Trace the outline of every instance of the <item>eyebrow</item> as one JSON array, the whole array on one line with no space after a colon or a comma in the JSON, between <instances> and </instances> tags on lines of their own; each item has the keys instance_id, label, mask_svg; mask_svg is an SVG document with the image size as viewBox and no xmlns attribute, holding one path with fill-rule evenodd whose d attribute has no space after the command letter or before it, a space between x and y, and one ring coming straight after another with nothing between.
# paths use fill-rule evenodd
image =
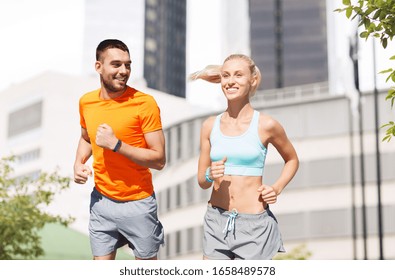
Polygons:
<instances>
[{"instance_id":1,"label":"eyebrow","mask_svg":"<svg viewBox=\"0 0 395 280\"><path fill-rule=\"evenodd\" d=\"M235 73L239 72L244 73L244 70L240 69L239 69L232 71L226 70L222 70L222 73L226 73L235 72Z\"/></svg>"},{"instance_id":2,"label":"eyebrow","mask_svg":"<svg viewBox=\"0 0 395 280\"><path fill-rule=\"evenodd\" d=\"M113 60L109 63L121 63L130 64L133 62L130 60L126 61L118 60Z\"/></svg>"}]
</instances>

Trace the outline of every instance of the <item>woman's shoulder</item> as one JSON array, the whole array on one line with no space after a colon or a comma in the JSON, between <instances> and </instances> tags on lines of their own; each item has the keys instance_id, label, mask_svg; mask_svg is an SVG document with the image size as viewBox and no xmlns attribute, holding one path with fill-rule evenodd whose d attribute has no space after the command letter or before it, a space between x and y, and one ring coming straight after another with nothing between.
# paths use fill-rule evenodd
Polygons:
<instances>
[{"instance_id":1,"label":"woman's shoulder","mask_svg":"<svg viewBox=\"0 0 395 280\"><path fill-rule=\"evenodd\" d=\"M259 127L264 131L268 132L277 130L282 128L281 124L274 118L271 116L267 114L260 112L259 119Z\"/></svg>"},{"instance_id":2,"label":"woman's shoulder","mask_svg":"<svg viewBox=\"0 0 395 280\"><path fill-rule=\"evenodd\" d=\"M205 119L202 124L202 128L210 128L210 129L212 128L215 121L217 117L218 116L212 115L214 116L210 116Z\"/></svg>"}]
</instances>

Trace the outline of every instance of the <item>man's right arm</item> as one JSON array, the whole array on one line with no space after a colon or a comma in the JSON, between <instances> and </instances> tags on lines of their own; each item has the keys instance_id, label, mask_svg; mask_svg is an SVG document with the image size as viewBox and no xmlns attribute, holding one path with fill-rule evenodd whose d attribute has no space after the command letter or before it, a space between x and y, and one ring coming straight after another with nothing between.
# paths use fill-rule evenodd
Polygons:
<instances>
[{"instance_id":1,"label":"man's right arm","mask_svg":"<svg viewBox=\"0 0 395 280\"><path fill-rule=\"evenodd\" d=\"M81 128L81 136L78 144L74 166L74 181L79 184L85 184L88 179L88 177L92 175L92 171L89 166L85 164L88 160L92 154L92 148L88 134L86 129L82 127Z\"/></svg>"}]
</instances>

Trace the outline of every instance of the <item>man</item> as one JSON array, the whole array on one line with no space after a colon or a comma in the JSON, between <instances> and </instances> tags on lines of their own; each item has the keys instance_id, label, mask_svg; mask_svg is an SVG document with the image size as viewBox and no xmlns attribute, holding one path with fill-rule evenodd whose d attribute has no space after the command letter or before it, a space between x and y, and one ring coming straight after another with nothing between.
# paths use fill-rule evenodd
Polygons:
<instances>
[{"instance_id":1,"label":"man","mask_svg":"<svg viewBox=\"0 0 395 280\"><path fill-rule=\"evenodd\" d=\"M83 185L94 172L95 186L91 195L89 229L91 246L94 259L115 259L117 249L126 244L132 249L136 259L156 259L159 247L164 241L163 227L157 217L157 205L154 193L150 168L161 170L165 164L165 143L160 116L160 111L153 97L128 86L127 82L131 72L131 61L128 48L121 40L103 40L97 47L95 68L100 76L101 87L82 96L79 103L81 131L74 167L74 181ZM93 172L86 163L93 154Z\"/></svg>"}]
</instances>

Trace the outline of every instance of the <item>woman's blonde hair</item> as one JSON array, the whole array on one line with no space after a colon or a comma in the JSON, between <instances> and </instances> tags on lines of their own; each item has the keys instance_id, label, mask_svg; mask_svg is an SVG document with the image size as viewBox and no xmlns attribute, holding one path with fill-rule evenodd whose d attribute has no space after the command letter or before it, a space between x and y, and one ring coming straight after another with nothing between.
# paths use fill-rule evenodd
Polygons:
<instances>
[{"instance_id":1,"label":"woman's blonde hair","mask_svg":"<svg viewBox=\"0 0 395 280\"><path fill-rule=\"evenodd\" d=\"M221 73L222 65L208 65L203 69L194 73L190 74L189 79L192 80L202 79L209 82L214 83L221 83ZM250 57L243 54L232 54L224 60L224 63L230 60L235 59L241 59L247 62L252 75L252 76L256 78L256 83L251 89L248 96L252 97L255 93L257 89L261 82L262 76L261 78L261 73L259 69L254 62Z\"/></svg>"}]
</instances>

